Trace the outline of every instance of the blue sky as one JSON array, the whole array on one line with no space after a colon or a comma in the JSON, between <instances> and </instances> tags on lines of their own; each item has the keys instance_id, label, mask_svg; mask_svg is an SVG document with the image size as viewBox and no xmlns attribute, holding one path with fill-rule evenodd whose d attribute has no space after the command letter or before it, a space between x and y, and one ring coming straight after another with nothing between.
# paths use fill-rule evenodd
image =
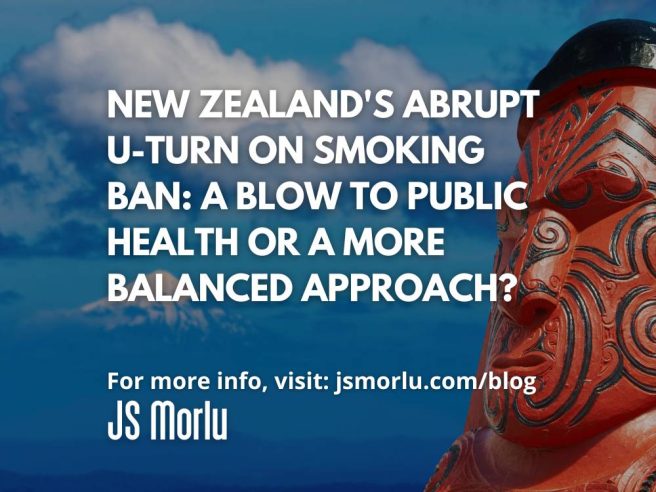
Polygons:
<instances>
[{"instance_id":1,"label":"blue sky","mask_svg":"<svg viewBox=\"0 0 656 492\"><path fill-rule=\"evenodd\" d=\"M253 367L270 374L291 368L391 372L406 369L427 372L470 373L475 370L488 307L484 305L336 305L224 306L248 330L237 337L220 331L211 341L171 339L163 330L138 335L127 330L107 332L80 317L79 307L104 296L107 271L148 272L162 267L175 273L186 271L282 268L298 276L318 267L308 261L242 258L212 262L186 259L108 260L104 255L104 230L110 222L137 223L144 217L110 217L101 205L106 179L184 179L203 184L210 174L165 170L158 174L140 168L127 175L110 168L104 157L104 135L110 130L98 111L106 88L153 83L195 85L243 78L254 84L304 84L317 79L326 87L384 83L397 87L422 86L523 88L559 45L578 30L598 20L620 16L656 21L656 9L646 1L546 2L484 1L479 2L385 1L161 1L155 2L5 0L0 7L3 41L0 45L0 126L0 326L0 369L14 404L3 406L0 437L39 439L101 438L107 411L114 397L103 390L103 374L111 367L145 371ZM400 436L448 440L457 436L464 421L468 395L462 393L446 395L359 395L340 401L308 395L294 401L283 395L266 400L266 417L248 397L230 400L239 410L238 430L263 438L277 439L313 437L362 438ZM221 223L245 226L261 223L295 226L306 233L318 225L372 224L444 225L447 229L447 256L443 259L396 259L392 271L489 272L496 243L492 214L436 215L425 212L414 214L269 215L265 217L226 216ZM485 136L489 156L477 171L455 174L468 179L506 179L515 164L514 119L442 128L417 128L421 131L477 132ZM335 260L319 267L346 270L391 268L388 260ZM172 226L190 223L181 217L158 216L157 222ZM442 170L431 170L424 179L450 179ZM418 174L409 173L391 176L400 182ZM192 221L212 222L212 217L194 216ZM390 132L394 129L371 127L372 131Z\"/></svg>"},{"instance_id":2,"label":"blue sky","mask_svg":"<svg viewBox=\"0 0 656 492\"><path fill-rule=\"evenodd\" d=\"M7 158L30 160L66 158L73 169L86 160L103 158L97 147L103 133L96 131L72 143L69 137L90 122L84 120L80 129L48 107L48 88L71 82L64 78L49 80L37 71L21 74L17 67L37 49L52 46L54 31L63 24L79 29L107 21L108 16L146 7L160 25L178 21L193 32L212 37L227 56L241 51L258 64L291 60L312 73L340 80L340 59L353 50L358 41L369 40L381 46L404 50L420 64L423 74L441 79L450 87L487 84L498 87L523 87L564 39L591 22L619 16L649 19L653 16L648 3L636 0L631 2L581 2L574 6L567 2L505 2L501 1L459 2L438 9L433 2L375 2L320 2L285 1L281 2L133 2L33 1L4 1L1 9L5 39L0 48L0 55L6 78L17 76L29 91L30 112L16 116L5 102L5 147L13 145L12 157L5 156L1 175L10 177L17 166L7 165ZM486 176L506 177L514 164L514 121L491 123L488 154L492 155L481 171ZM77 225L75 243L82 237L93 245L101 245L89 227L62 220L70 233L45 236L42 241L52 245L52 239L66 240ZM92 185L73 196L63 197L59 205L69 211L93 199L93 185L104 181L92 176ZM107 175L105 165L86 166L85 173ZM85 251L62 245L68 256L78 256ZM21 255L53 255L42 248ZM20 244L5 238L5 250ZM53 71L57 68L50 64L43 69ZM14 156L22 148L26 156ZM60 58L61 63L70 62L71 58ZM20 223L20 213L12 212ZM35 156L38 148L45 155ZM386 74L388 80L396 74ZM0 233L8 235L6 227Z\"/></svg>"},{"instance_id":3,"label":"blue sky","mask_svg":"<svg viewBox=\"0 0 656 492\"><path fill-rule=\"evenodd\" d=\"M632 17L646 19L653 15L647 0L563 2L465 1L439 5L430 1L411 1L402 3L386 0L377 2L359 1L307 2L300 0L230 2L205 0L180 3L168 0L148 2L63 0L57 2L8 0L2 4L2 16L6 38L0 55L5 63L10 63L19 51L28 50L50 39L55 28L62 22L82 26L101 21L111 14L143 6L151 8L162 22L179 21L213 35L227 51L241 49L261 60L266 58L281 59L291 58L328 70L332 69L336 57L351 47L355 40L365 38L391 45L406 45L429 68L444 73L449 83L458 84L483 76L501 80L514 77L526 70L524 56L536 51L536 66L565 39L587 24L612 17Z\"/></svg>"}]
</instances>

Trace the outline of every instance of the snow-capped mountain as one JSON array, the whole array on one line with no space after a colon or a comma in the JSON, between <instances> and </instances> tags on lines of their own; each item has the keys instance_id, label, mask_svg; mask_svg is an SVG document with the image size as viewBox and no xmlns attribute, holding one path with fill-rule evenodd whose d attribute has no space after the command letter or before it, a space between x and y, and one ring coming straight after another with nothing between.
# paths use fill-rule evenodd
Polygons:
<instances>
[{"instance_id":1,"label":"snow-capped mountain","mask_svg":"<svg viewBox=\"0 0 656 492\"><path fill-rule=\"evenodd\" d=\"M213 329L219 329L225 332L240 333L244 332L244 325L240 317L230 315L223 309L211 303L203 304L195 303L185 300L174 302L152 302L142 299L132 302L110 302L105 299L101 299L85 305L79 308L79 314L88 322L99 325L108 330L113 330L123 327L165 327L174 332L189 332L193 331L206 333ZM149 285L153 288L155 281L155 274L161 275L164 294L173 294L178 283L178 279L170 273L165 271L155 271L147 275Z\"/></svg>"}]
</instances>

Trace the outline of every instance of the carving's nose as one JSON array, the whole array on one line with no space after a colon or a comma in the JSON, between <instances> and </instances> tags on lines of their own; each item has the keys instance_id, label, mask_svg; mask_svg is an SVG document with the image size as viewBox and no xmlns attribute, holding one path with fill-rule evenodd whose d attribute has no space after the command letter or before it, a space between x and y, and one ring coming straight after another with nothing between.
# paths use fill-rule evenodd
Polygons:
<instances>
[{"instance_id":1,"label":"carving's nose","mask_svg":"<svg viewBox=\"0 0 656 492\"><path fill-rule=\"evenodd\" d=\"M517 277L517 284L511 292L512 300L508 302L500 300L499 307L506 315L518 323L527 326L543 321L558 305L564 281L568 273L574 246L573 242L574 230L573 226L566 218L554 211L542 210L535 214L530 214L526 224L525 234L517 241L508 261L507 269Z\"/></svg>"},{"instance_id":2,"label":"carving's nose","mask_svg":"<svg viewBox=\"0 0 656 492\"><path fill-rule=\"evenodd\" d=\"M558 304L558 297L554 295L538 293L529 293L518 302L502 303L501 308L504 313L518 323L526 326L541 322L546 319Z\"/></svg>"}]
</instances>

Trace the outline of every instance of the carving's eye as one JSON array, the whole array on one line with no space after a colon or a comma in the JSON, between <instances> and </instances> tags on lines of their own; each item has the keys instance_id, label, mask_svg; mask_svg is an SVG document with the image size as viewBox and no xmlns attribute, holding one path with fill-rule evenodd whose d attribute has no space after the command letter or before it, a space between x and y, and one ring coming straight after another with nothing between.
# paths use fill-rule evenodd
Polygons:
<instances>
[{"instance_id":1,"label":"carving's eye","mask_svg":"<svg viewBox=\"0 0 656 492\"><path fill-rule=\"evenodd\" d=\"M583 178L606 197L610 200L624 202L633 200L642 192L646 184L641 175L627 160L620 156L611 155L598 160L598 161L585 167L576 174Z\"/></svg>"},{"instance_id":2,"label":"carving's eye","mask_svg":"<svg viewBox=\"0 0 656 492\"><path fill-rule=\"evenodd\" d=\"M508 213L508 208L503 208L497 212L496 228L497 234L499 238L503 238L507 236L510 226L510 219Z\"/></svg>"},{"instance_id":3,"label":"carving's eye","mask_svg":"<svg viewBox=\"0 0 656 492\"><path fill-rule=\"evenodd\" d=\"M505 204L497 213L497 236L502 240L516 240L523 235L525 229L528 216L528 210L516 210L512 209ZM524 203L528 201L527 190L518 188L512 191L512 200L516 203Z\"/></svg>"},{"instance_id":4,"label":"carving's eye","mask_svg":"<svg viewBox=\"0 0 656 492\"><path fill-rule=\"evenodd\" d=\"M504 206L497 214L497 236L502 240L510 240L515 241L524 234L528 214L527 210L514 210Z\"/></svg>"},{"instance_id":5,"label":"carving's eye","mask_svg":"<svg viewBox=\"0 0 656 492\"><path fill-rule=\"evenodd\" d=\"M651 197L647 184L641 174L635 170L633 166L621 156L611 155L600 159L582 167L551 189L548 195L548 200L554 207L563 211L572 221L579 231L635 203Z\"/></svg>"}]
</instances>

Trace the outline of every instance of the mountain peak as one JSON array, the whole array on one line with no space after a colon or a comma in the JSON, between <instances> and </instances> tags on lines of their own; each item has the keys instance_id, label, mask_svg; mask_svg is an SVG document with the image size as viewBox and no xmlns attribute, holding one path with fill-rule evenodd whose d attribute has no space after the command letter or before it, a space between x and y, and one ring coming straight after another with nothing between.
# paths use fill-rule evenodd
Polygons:
<instances>
[{"instance_id":1,"label":"mountain peak","mask_svg":"<svg viewBox=\"0 0 656 492\"><path fill-rule=\"evenodd\" d=\"M101 326L108 330L113 330L123 327L166 327L169 331L180 332L199 331L206 334L213 328L218 328L225 332L240 333L244 331L243 322L239 316L228 315L225 310L214 303L193 303L185 299L177 302L150 302L144 298L131 302L109 302L106 297L84 305L79 308L79 312L89 323ZM154 288L156 282L160 281L164 294L173 294L178 284L179 280L176 276L165 270L157 270L145 275L149 285Z\"/></svg>"},{"instance_id":2,"label":"mountain peak","mask_svg":"<svg viewBox=\"0 0 656 492\"><path fill-rule=\"evenodd\" d=\"M169 295L173 294L179 282L178 278L169 272L165 270L156 270L145 275L151 289L155 290L157 282L159 276L162 287L163 293ZM135 284L133 283L129 286L131 287Z\"/></svg>"}]
</instances>

